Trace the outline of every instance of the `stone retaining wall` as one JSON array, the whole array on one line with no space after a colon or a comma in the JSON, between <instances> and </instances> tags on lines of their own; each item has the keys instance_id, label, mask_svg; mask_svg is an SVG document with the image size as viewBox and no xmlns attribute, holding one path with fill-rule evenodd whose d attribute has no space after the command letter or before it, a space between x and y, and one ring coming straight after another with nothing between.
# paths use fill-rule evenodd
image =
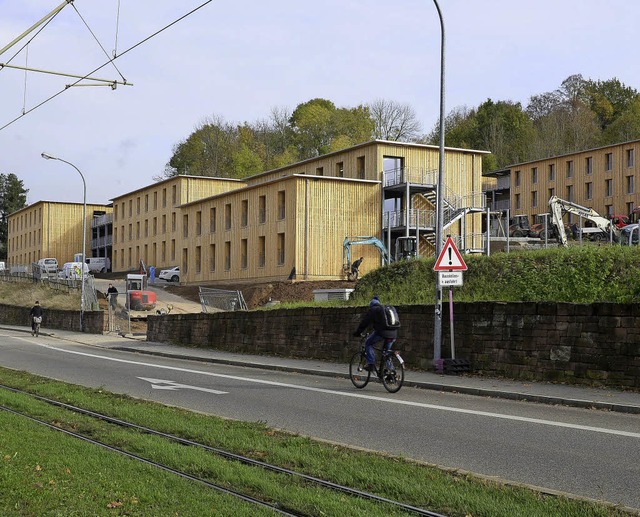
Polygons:
<instances>
[{"instance_id":1,"label":"stone retaining wall","mask_svg":"<svg viewBox=\"0 0 640 517\"><path fill-rule=\"evenodd\" d=\"M60 329L80 332L80 312L78 311L49 309L43 306L44 310L43 319L41 326L44 332L48 329ZM29 314L30 308L0 304L0 322L8 325L25 326L31 327L31 320ZM106 329L105 314L103 311L85 311L84 315L85 333L101 334Z\"/></svg>"},{"instance_id":2,"label":"stone retaining wall","mask_svg":"<svg viewBox=\"0 0 640 517\"><path fill-rule=\"evenodd\" d=\"M456 358L470 360L473 371L518 379L555 381L640 389L640 308L635 305L601 303L585 305L554 303L482 303L455 303L455 340ZM359 341L351 336L366 309L362 307L332 308L308 308L245 312L149 316L147 340L226 350L239 353L268 354L292 357L316 358L325 361L346 362L357 348ZM432 369L434 306L397 306L402 323L398 345L409 368ZM450 357L449 309L444 304L442 357Z\"/></svg>"}]
</instances>

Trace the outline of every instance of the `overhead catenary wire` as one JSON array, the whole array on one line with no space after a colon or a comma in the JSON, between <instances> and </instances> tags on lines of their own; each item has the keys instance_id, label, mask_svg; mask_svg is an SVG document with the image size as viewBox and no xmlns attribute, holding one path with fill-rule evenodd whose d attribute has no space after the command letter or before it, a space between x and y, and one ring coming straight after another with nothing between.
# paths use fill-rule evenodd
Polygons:
<instances>
[{"instance_id":1,"label":"overhead catenary wire","mask_svg":"<svg viewBox=\"0 0 640 517\"><path fill-rule=\"evenodd\" d=\"M73 86L88 78L93 74L108 65L116 59L121 57L173 26L196 12L214 0L206 0L206 1L180 17L126 49L122 53L99 66L73 83L65 86L65 88L57 92L34 106L17 117L16 117L0 127L0 132L19 120L28 114L43 106L63 93Z\"/></svg>"}]
</instances>

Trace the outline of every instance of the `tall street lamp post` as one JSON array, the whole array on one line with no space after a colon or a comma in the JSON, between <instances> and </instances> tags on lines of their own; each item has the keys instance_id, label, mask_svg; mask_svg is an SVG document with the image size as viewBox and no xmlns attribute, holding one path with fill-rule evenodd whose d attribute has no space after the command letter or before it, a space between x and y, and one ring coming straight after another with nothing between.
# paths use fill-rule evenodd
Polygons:
<instances>
[{"instance_id":1,"label":"tall street lamp post","mask_svg":"<svg viewBox=\"0 0 640 517\"><path fill-rule=\"evenodd\" d=\"M436 258L441 254L443 243L443 192L444 184L443 177L444 161L445 119L445 31L443 18L441 10L437 0L433 0L438 13L441 27L441 67L440 90L440 113L439 128L440 132L439 147L439 164L436 205ZM436 294L434 328L434 364L437 371L442 369L441 349L442 327L442 287L440 283L440 276L437 272L436 283Z\"/></svg>"},{"instance_id":2,"label":"tall street lamp post","mask_svg":"<svg viewBox=\"0 0 640 517\"><path fill-rule=\"evenodd\" d=\"M49 155L43 152L41 154L42 158L49 160L56 160L67 164L73 167L79 173L83 183L83 207L82 230L82 263L80 268L81 272L81 297L80 320L80 328L84 333L84 315L85 293L85 273L86 251L86 184L85 179L81 171L72 163L63 159Z\"/></svg>"}]
</instances>

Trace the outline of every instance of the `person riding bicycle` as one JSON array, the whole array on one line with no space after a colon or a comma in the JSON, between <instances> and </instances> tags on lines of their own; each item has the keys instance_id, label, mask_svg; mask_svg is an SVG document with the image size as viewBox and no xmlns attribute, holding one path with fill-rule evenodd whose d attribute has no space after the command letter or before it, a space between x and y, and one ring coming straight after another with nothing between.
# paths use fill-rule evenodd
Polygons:
<instances>
[{"instance_id":1,"label":"person riding bicycle","mask_svg":"<svg viewBox=\"0 0 640 517\"><path fill-rule=\"evenodd\" d=\"M34 306L31 308L30 312L32 332L34 333L36 329L36 323L35 318L40 317L38 318L42 318L44 312L42 307L40 306L39 301L36 301Z\"/></svg>"},{"instance_id":2,"label":"person riding bicycle","mask_svg":"<svg viewBox=\"0 0 640 517\"><path fill-rule=\"evenodd\" d=\"M384 308L380 302L378 296L374 296L369 305L369 310L364 316L355 332L353 333L354 337L361 336L362 332L369 326L373 326L373 332L370 334L365 343L365 351L367 364L364 368L369 371L373 371L375 360L373 345L380 340L384 341L384 350L390 350L397 338L398 333L396 328L388 328L384 312Z\"/></svg>"}]
</instances>

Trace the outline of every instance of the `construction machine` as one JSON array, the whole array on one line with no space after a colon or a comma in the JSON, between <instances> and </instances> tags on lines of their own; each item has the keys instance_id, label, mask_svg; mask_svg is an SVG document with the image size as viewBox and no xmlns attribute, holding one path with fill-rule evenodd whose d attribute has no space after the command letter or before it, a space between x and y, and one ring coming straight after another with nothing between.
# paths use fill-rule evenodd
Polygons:
<instances>
[{"instance_id":1,"label":"construction machine","mask_svg":"<svg viewBox=\"0 0 640 517\"><path fill-rule=\"evenodd\" d=\"M591 235L592 240L606 240L610 234L617 243L620 237L620 230L614 225L610 219L602 216L592 209L572 202L561 199L556 196L552 196L549 200L550 214L550 222L559 243L567 247L567 237L565 227L561 217L566 213L573 214L592 222L594 226L590 228L578 228L577 231Z\"/></svg>"},{"instance_id":2,"label":"construction machine","mask_svg":"<svg viewBox=\"0 0 640 517\"><path fill-rule=\"evenodd\" d=\"M531 233L531 228L529 224L529 219L527 215L515 215L510 218L509 223L509 237L529 237Z\"/></svg>"},{"instance_id":3,"label":"construction machine","mask_svg":"<svg viewBox=\"0 0 640 517\"><path fill-rule=\"evenodd\" d=\"M371 236L356 236L354 237L346 237L343 243L343 272L348 280L355 280L355 276L351 270L352 263L351 258L351 246L356 245L374 245L380 252L384 266L385 265L389 264L390 260L388 252L384 244L378 238Z\"/></svg>"},{"instance_id":4,"label":"construction machine","mask_svg":"<svg viewBox=\"0 0 640 517\"><path fill-rule=\"evenodd\" d=\"M140 259L140 269L138 274L127 274L126 281L126 296L125 309L131 318L145 318L156 306L156 296L155 292L148 290L147 278L147 272L143 261Z\"/></svg>"}]
</instances>

